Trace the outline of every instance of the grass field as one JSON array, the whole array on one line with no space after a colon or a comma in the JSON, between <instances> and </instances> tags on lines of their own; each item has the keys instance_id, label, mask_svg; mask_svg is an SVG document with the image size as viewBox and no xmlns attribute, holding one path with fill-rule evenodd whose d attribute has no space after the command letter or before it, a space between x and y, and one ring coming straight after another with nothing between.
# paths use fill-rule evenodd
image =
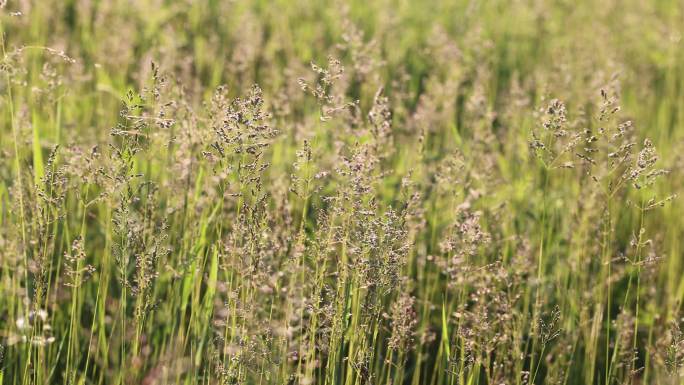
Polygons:
<instances>
[{"instance_id":1,"label":"grass field","mask_svg":"<svg viewBox=\"0 0 684 385\"><path fill-rule=\"evenodd\" d=\"M684 184L684 4L679 0L491 0L383 0L365 1L215 0L0 0L0 384L116 384L479 385L684 384L684 207L678 196Z\"/></svg>"}]
</instances>

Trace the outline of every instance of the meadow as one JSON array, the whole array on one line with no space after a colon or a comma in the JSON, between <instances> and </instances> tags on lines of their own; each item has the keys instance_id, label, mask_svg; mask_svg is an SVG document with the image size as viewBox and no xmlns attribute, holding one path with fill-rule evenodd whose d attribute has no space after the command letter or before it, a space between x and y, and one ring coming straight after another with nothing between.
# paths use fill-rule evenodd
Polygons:
<instances>
[{"instance_id":1,"label":"meadow","mask_svg":"<svg viewBox=\"0 0 684 385\"><path fill-rule=\"evenodd\" d=\"M129 385L193 384L374 385L619 385L684 383L684 207L678 195L684 187L684 7L682 0L372 0L0 0L0 384Z\"/></svg>"}]
</instances>

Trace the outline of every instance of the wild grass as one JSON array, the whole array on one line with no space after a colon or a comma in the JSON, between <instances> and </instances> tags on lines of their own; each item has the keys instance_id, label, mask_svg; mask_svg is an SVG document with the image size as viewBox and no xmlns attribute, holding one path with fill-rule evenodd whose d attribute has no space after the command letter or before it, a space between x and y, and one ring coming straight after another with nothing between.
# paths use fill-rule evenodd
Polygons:
<instances>
[{"instance_id":1,"label":"wild grass","mask_svg":"<svg viewBox=\"0 0 684 385\"><path fill-rule=\"evenodd\" d=\"M0 384L318 384L322 385L679 384L684 381L683 249L684 211L677 195L683 187L684 147L684 5L679 1L407 1L339 2L317 1L0 0Z\"/></svg>"}]
</instances>

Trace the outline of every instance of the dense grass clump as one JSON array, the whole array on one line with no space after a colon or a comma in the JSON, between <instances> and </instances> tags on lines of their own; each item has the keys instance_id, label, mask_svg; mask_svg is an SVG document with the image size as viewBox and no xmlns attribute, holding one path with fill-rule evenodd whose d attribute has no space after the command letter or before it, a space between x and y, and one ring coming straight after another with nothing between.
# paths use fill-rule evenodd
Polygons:
<instances>
[{"instance_id":1,"label":"dense grass clump","mask_svg":"<svg viewBox=\"0 0 684 385\"><path fill-rule=\"evenodd\" d=\"M681 384L684 380L684 249L684 209L677 195L684 186L684 3L678 0L532 1L418 1L40 0L0 0L0 384L217 384L382 385Z\"/></svg>"}]
</instances>

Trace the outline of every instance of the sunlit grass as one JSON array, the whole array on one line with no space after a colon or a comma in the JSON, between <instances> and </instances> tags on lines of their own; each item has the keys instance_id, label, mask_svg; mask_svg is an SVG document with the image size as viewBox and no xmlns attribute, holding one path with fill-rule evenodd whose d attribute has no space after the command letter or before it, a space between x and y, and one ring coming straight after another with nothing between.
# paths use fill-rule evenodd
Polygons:
<instances>
[{"instance_id":1,"label":"sunlit grass","mask_svg":"<svg viewBox=\"0 0 684 385\"><path fill-rule=\"evenodd\" d=\"M451 384L680 384L684 362L682 250L684 216L677 195L682 187L684 86L683 5L676 1L531 2L411 1L335 2L243 1L0 1L0 384Z\"/></svg>"}]
</instances>

